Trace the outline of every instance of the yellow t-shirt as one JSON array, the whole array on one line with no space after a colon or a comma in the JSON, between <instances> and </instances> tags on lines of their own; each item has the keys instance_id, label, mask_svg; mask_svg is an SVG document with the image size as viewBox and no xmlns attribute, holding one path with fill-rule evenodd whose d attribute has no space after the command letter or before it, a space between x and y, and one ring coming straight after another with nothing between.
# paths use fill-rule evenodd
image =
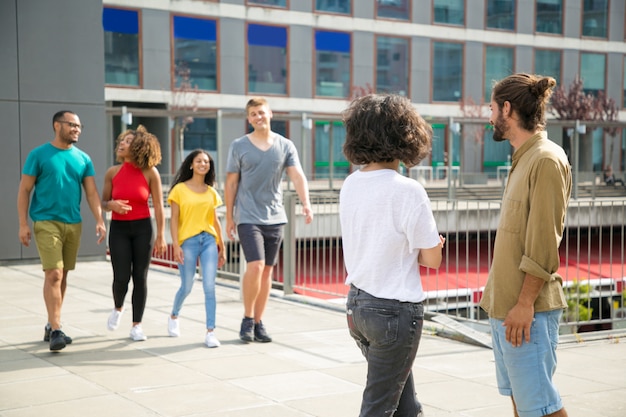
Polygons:
<instances>
[{"instance_id":1,"label":"yellow t-shirt","mask_svg":"<svg viewBox=\"0 0 626 417\"><path fill-rule=\"evenodd\" d=\"M187 239L203 232L213 235L218 243L221 241L221 236L218 236L214 226L215 216L215 209L223 204L222 199L214 188L210 186L204 193L199 193L192 191L185 183L178 183L170 192L168 198L168 203L175 202L179 207L179 218L170 221L178 221L179 226L178 231L178 242L180 246Z\"/></svg>"}]
</instances>

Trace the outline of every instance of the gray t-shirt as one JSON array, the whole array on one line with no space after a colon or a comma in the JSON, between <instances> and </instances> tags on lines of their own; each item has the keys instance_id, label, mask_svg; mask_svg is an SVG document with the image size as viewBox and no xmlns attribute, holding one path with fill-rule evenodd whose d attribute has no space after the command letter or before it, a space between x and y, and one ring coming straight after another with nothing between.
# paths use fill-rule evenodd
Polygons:
<instances>
[{"instance_id":1,"label":"gray t-shirt","mask_svg":"<svg viewBox=\"0 0 626 417\"><path fill-rule=\"evenodd\" d=\"M274 132L275 136L273 145L267 151L262 151L251 142L247 135L233 141L230 145L226 169L228 173L239 173L239 181L234 210L234 220L236 224L274 225L287 223L287 217L284 209L281 184L283 172L288 167L301 165L293 142Z\"/></svg>"}]
</instances>

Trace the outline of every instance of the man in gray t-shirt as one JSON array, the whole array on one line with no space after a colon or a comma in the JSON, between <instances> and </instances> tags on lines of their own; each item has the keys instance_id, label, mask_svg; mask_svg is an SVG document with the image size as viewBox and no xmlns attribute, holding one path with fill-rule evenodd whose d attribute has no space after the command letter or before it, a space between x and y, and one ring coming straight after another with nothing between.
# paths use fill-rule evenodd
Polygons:
<instances>
[{"instance_id":1,"label":"man in gray t-shirt","mask_svg":"<svg viewBox=\"0 0 626 417\"><path fill-rule=\"evenodd\" d=\"M271 275L278 258L278 252L282 241L283 229L287 219L283 204L281 182L284 171L289 176L301 201L306 224L312 223L313 215L310 205L307 181L302 169L295 147L292 142L271 130L272 113L265 98L256 97L249 100L246 106L247 120L253 128L253 132L233 141L229 149L225 187L226 221L226 234L230 239L235 239L235 226L246 259L247 265L242 284L242 291L244 307L244 317L241 324L240 339L245 342L272 342L261 321L268 300L271 287Z\"/></svg>"}]
</instances>

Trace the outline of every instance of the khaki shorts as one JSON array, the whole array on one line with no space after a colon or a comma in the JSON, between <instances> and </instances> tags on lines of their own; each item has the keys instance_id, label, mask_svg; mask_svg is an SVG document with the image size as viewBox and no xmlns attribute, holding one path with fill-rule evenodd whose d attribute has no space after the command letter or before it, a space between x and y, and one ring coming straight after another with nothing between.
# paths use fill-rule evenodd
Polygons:
<instances>
[{"instance_id":1,"label":"khaki shorts","mask_svg":"<svg viewBox=\"0 0 626 417\"><path fill-rule=\"evenodd\" d=\"M43 270L56 269L71 270L75 269L76 261L81 239L82 223L73 224L69 224L57 221L38 221L34 223L34 235L42 265Z\"/></svg>"}]
</instances>

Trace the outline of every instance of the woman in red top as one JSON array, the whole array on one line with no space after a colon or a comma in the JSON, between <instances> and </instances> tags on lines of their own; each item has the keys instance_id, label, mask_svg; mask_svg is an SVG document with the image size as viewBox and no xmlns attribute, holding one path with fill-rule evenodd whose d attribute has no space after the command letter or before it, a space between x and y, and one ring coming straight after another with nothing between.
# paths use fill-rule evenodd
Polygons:
<instances>
[{"instance_id":1,"label":"woman in red top","mask_svg":"<svg viewBox=\"0 0 626 417\"><path fill-rule=\"evenodd\" d=\"M163 194L160 175L156 167L161 161L161 154L158 139L141 125L135 131L127 130L118 136L116 148L117 160L121 164L110 167L105 174L102 198L103 210L112 211L109 235L109 248L113 273L113 283L112 288L115 307L108 318L108 330L115 330L119 326L124 307L124 303L131 277L133 281L132 303L133 315L133 324L129 336L136 341L146 340L141 324L147 297L147 275L152 255L153 243L157 253L165 252ZM156 224L156 241L153 237L151 214L148 201L152 195Z\"/></svg>"}]
</instances>

